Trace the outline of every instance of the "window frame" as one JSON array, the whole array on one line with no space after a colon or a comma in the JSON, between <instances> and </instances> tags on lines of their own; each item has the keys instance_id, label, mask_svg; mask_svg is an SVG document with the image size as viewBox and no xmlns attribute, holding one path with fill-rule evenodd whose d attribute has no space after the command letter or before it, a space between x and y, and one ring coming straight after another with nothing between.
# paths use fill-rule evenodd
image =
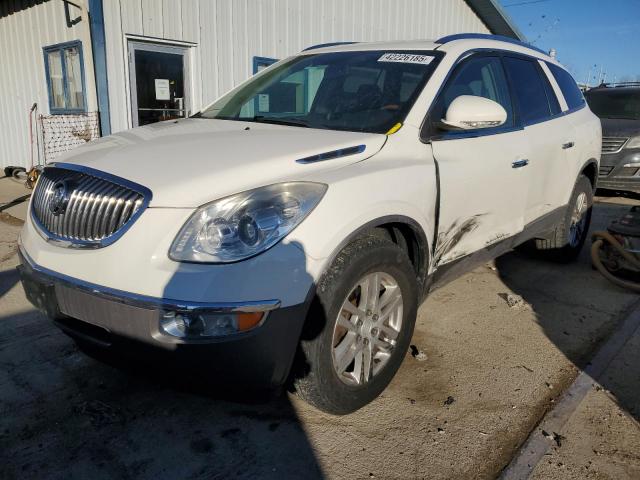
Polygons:
<instances>
[{"instance_id":1,"label":"window frame","mask_svg":"<svg viewBox=\"0 0 640 480\"><path fill-rule=\"evenodd\" d=\"M46 46L42 48L45 71L45 76L47 88L49 111L52 115L87 113L87 101L85 73L82 40L73 40L71 41ZM54 52L58 52L61 64L62 81L65 103L66 106L70 103L69 90L66 63L64 60L64 50L75 46L78 49L79 55L82 91L82 107L78 108L61 107L54 107L53 102L51 78L49 68L48 55Z\"/></svg>"},{"instance_id":2,"label":"window frame","mask_svg":"<svg viewBox=\"0 0 640 480\"><path fill-rule=\"evenodd\" d=\"M560 66L545 60L545 64L546 64L551 76L558 86L558 90L559 89L567 106L567 110L563 114L569 114L580 110L586 107L588 103L585 95L580 88L577 83L575 79L568 70ZM554 69L562 70L570 77L575 84L577 89L582 95L583 101L580 106L574 107L570 107L566 96L564 91L561 86L560 82L554 73Z\"/></svg>"},{"instance_id":3,"label":"window frame","mask_svg":"<svg viewBox=\"0 0 640 480\"><path fill-rule=\"evenodd\" d=\"M421 131L420 138L423 143L427 143L431 141L463 139L494 135L516 131L523 129L518 106L513 97L514 94L511 83L502 59L504 51L492 49L478 49L468 51L461 55L452 66L448 72L430 106L422 126ZM444 131L436 127L434 123L440 120L438 119L434 121L433 116L434 110L439 103L454 74L459 67L472 59L482 58L485 57L491 57L498 58L505 77L512 106L513 118L513 125L471 130L451 131Z\"/></svg>"},{"instance_id":4,"label":"window frame","mask_svg":"<svg viewBox=\"0 0 640 480\"><path fill-rule=\"evenodd\" d=\"M253 75L259 73L259 67L263 65L266 69L271 65L279 61L279 59L272 58L268 57L257 56L253 56L252 60L253 68Z\"/></svg>"},{"instance_id":5,"label":"window frame","mask_svg":"<svg viewBox=\"0 0 640 480\"><path fill-rule=\"evenodd\" d=\"M562 104L560 113L538 122L526 123L522 122L519 105L514 100L515 91L509 75L502 59L506 56L518 57L536 62L542 75L547 75L538 62L550 63L545 59L519 52L495 48L474 48L461 53L449 69L426 113L420 129L420 142L429 144L431 141L450 140L496 135L521 130L528 126L552 120L575 112L586 107L586 102L579 108L562 111ZM440 130L434 127L432 116L433 110L437 104L444 90L458 66L469 59L480 55L499 56L509 84L509 89L514 109L514 127L498 127L485 129L469 130L457 132ZM547 76L547 80L551 83L551 79ZM557 101L561 99L556 95ZM554 76L553 81L556 81Z\"/></svg>"},{"instance_id":6,"label":"window frame","mask_svg":"<svg viewBox=\"0 0 640 480\"><path fill-rule=\"evenodd\" d=\"M541 119L524 122L521 107L516 92L514 83L511 78L511 74L508 68L503 64L507 77L509 83L512 96L515 100L515 106L518 112L519 121L523 128L552 120L563 115L562 107L560 105L560 112L556 114L553 114L550 102L548 89L544 85L545 79L553 91L553 88L549 80L536 57L525 55L515 52L507 52L501 56L503 58L508 57L528 61L534 64L534 67L537 72L541 82L543 82L543 91L547 100L547 105L549 109L549 116ZM560 104L558 97L556 95L556 101Z\"/></svg>"}]
</instances>

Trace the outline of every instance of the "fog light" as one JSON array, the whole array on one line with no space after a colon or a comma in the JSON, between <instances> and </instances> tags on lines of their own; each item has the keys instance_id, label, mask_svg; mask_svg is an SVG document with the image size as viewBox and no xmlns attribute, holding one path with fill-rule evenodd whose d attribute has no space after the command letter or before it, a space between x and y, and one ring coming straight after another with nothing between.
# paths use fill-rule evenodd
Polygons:
<instances>
[{"instance_id":1,"label":"fog light","mask_svg":"<svg viewBox=\"0 0 640 480\"><path fill-rule=\"evenodd\" d=\"M247 331L252 329L259 325L264 316L263 312L239 313L224 313L201 311L165 311L160 320L160 329L165 333L175 337L186 339L197 339L214 338Z\"/></svg>"}]
</instances>

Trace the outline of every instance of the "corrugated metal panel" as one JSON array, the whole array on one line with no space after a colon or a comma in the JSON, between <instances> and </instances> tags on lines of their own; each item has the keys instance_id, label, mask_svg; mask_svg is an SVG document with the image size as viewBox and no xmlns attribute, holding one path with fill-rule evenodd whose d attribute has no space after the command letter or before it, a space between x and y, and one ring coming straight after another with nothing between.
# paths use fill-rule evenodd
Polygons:
<instances>
[{"instance_id":1,"label":"corrugated metal panel","mask_svg":"<svg viewBox=\"0 0 640 480\"><path fill-rule=\"evenodd\" d=\"M125 62L127 55L123 34L124 15L120 13L129 11L126 4L135 2L122 2L122 9L120 0L111 0L103 3L103 7L105 30L105 41L109 88L109 99L111 118L111 130L115 132L129 128L130 121L128 96L129 92L127 79L128 68ZM142 29L142 20L138 26Z\"/></svg>"},{"instance_id":2,"label":"corrugated metal panel","mask_svg":"<svg viewBox=\"0 0 640 480\"><path fill-rule=\"evenodd\" d=\"M39 113L49 114L47 91L42 48L46 46L73 40L82 40L87 21L81 21L71 27L67 27L63 2L59 0L52 0L31 6L16 3L14 13L0 18L0 47L2 51L0 74L0 166L4 167L9 165L29 167L30 153L28 111L33 103L38 103ZM89 61L91 46L83 41L83 47L88 106L89 110L96 110L95 96L91 90L93 86L93 77ZM79 12L72 7L71 15Z\"/></svg>"},{"instance_id":3,"label":"corrugated metal panel","mask_svg":"<svg viewBox=\"0 0 640 480\"><path fill-rule=\"evenodd\" d=\"M119 3L119 7L121 16L122 30L128 32L139 32L141 35L143 31L142 16L142 0L129 0L124 2ZM112 3L103 1L103 3ZM106 6L102 7L106 9ZM106 21L105 23L105 29L106 27Z\"/></svg>"},{"instance_id":4,"label":"corrugated metal panel","mask_svg":"<svg viewBox=\"0 0 640 480\"><path fill-rule=\"evenodd\" d=\"M142 12L143 34L150 37L162 38L164 30L164 22L162 6L162 0L142 0ZM122 0L121 3L125 3L130 0Z\"/></svg>"},{"instance_id":5,"label":"corrugated metal panel","mask_svg":"<svg viewBox=\"0 0 640 480\"><path fill-rule=\"evenodd\" d=\"M112 126L113 131L122 130L130 125L127 71L126 35L156 37L195 43L190 47L192 74L192 107L197 110L252 75L252 57L284 58L314 44L336 41L368 41L414 39L432 39L449 34L463 32L489 33L486 26L473 12L465 0L339 0L105 0L105 19Z\"/></svg>"},{"instance_id":6,"label":"corrugated metal panel","mask_svg":"<svg viewBox=\"0 0 640 480\"><path fill-rule=\"evenodd\" d=\"M182 8L180 3L173 0L162 0L162 11L164 38L173 39L183 39L182 28Z\"/></svg>"}]
</instances>

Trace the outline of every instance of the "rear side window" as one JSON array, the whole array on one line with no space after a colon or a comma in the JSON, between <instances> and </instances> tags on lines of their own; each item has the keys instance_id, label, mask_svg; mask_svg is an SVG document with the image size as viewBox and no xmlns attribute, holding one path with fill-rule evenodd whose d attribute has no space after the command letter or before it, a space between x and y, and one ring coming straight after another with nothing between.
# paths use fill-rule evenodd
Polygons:
<instances>
[{"instance_id":1,"label":"rear side window","mask_svg":"<svg viewBox=\"0 0 640 480\"><path fill-rule=\"evenodd\" d=\"M574 109L579 108L585 105L585 100L575 81L569 73L563 69L553 64L547 64L557 82L568 105L569 109Z\"/></svg>"},{"instance_id":2,"label":"rear side window","mask_svg":"<svg viewBox=\"0 0 640 480\"><path fill-rule=\"evenodd\" d=\"M511 84L518 102L520 114L523 122L526 124L542 121L551 117L551 110L545 87L539 66L533 61L525 59L512 57L505 57L504 60L506 69L511 79Z\"/></svg>"}]
</instances>

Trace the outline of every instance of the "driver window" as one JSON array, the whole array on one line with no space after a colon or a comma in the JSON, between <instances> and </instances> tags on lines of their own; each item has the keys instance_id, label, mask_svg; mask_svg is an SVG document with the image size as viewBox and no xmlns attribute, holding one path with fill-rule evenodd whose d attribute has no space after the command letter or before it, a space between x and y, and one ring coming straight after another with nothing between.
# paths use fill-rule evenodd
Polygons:
<instances>
[{"instance_id":1,"label":"driver window","mask_svg":"<svg viewBox=\"0 0 640 480\"><path fill-rule=\"evenodd\" d=\"M507 112L507 120L500 128L514 126L513 111L507 80L499 57L475 57L467 60L457 67L440 97L433 117L436 121L444 118L447 108L458 96L469 95L483 97L499 103Z\"/></svg>"}]
</instances>

